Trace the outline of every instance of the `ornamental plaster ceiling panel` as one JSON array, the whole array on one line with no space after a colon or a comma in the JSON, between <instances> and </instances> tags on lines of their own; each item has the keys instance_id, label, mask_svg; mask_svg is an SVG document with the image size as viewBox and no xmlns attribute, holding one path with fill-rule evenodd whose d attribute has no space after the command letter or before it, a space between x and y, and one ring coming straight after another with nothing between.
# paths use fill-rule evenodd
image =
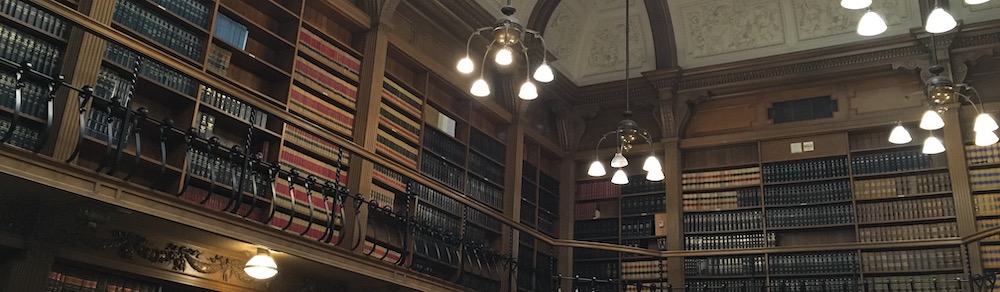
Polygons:
<instances>
[{"instance_id":1,"label":"ornamental plaster ceiling panel","mask_svg":"<svg viewBox=\"0 0 1000 292\"><path fill-rule=\"evenodd\" d=\"M719 64L825 47L870 39L855 34L856 25L864 10L848 10L841 7L838 0L672 0L667 2L671 12L678 50L678 62L681 67L692 68ZM877 37L883 37L909 33L909 27L920 27L919 8L914 0L884 0L874 2L873 9L883 15L889 27L888 31Z\"/></svg>"},{"instance_id":2,"label":"ornamental plaster ceiling panel","mask_svg":"<svg viewBox=\"0 0 1000 292\"><path fill-rule=\"evenodd\" d=\"M516 8L514 16L522 25L526 25L533 10L536 4L537 0L511 0L512 6ZM506 6L507 2L506 0L476 0L476 2L495 17L499 18L503 15L500 10L502 7Z\"/></svg>"},{"instance_id":3,"label":"ornamental plaster ceiling panel","mask_svg":"<svg viewBox=\"0 0 1000 292\"><path fill-rule=\"evenodd\" d=\"M994 20L1000 18L1000 1L993 0L982 4L972 5L965 4L963 0L959 5L952 4L953 8L951 12L955 17L966 24L985 21Z\"/></svg>"}]
</instances>

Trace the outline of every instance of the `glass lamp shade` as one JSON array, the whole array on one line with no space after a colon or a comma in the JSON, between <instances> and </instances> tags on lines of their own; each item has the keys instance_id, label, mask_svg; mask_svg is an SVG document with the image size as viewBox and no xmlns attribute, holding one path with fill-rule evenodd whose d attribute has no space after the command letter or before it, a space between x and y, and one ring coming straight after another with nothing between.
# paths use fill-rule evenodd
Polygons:
<instances>
[{"instance_id":1,"label":"glass lamp shade","mask_svg":"<svg viewBox=\"0 0 1000 292\"><path fill-rule=\"evenodd\" d=\"M939 7L935 7L929 15L925 26L925 30L930 33L943 33L949 31L953 29L957 26L957 23L953 16L946 11L942 8L938 6Z\"/></svg>"},{"instance_id":2,"label":"glass lamp shade","mask_svg":"<svg viewBox=\"0 0 1000 292\"><path fill-rule=\"evenodd\" d=\"M923 146L922 153L927 154L936 154L941 153L945 151L945 147L940 139L933 136L929 136L925 141Z\"/></svg>"},{"instance_id":3,"label":"glass lamp shade","mask_svg":"<svg viewBox=\"0 0 1000 292\"><path fill-rule=\"evenodd\" d=\"M614 168L622 168L628 165L628 162L626 158L620 153L616 153L610 163L610 166Z\"/></svg>"},{"instance_id":4,"label":"glass lamp shade","mask_svg":"<svg viewBox=\"0 0 1000 292\"><path fill-rule=\"evenodd\" d=\"M649 181L662 181L665 177L665 176L662 170L658 169L656 170L648 171L646 178Z\"/></svg>"},{"instance_id":5,"label":"glass lamp shade","mask_svg":"<svg viewBox=\"0 0 1000 292\"><path fill-rule=\"evenodd\" d=\"M258 279L267 279L277 275L277 265L266 249L258 249L258 253L245 264L244 271L251 277Z\"/></svg>"},{"instance_id":6,"label":"glass lamp shade","mask_svg":"<svg viewBox=\"0 0 1000 292\"><path fill-rule=\"evenodd\" d=\"M603 165L600 161L596 160L591 164L587 174L592 177L598 177L606 175L606 173L605 169Z\"/></svg>"},{"instance_id":7,"label":"glass lamp shade","mask_svg":"<svg viewBox=\"0 0 1000 292\"><path fill-rule=\"evenodd\" d=\"M495 62L499 65L508 65L512 63L513 59L513 55L511 49L508 47L504 47L497 51L495 55Z\"/></svg>"},{"instance_id":8,"label":"glass lamp shade","mask_svg":"<svg viewBox=\"0 0 1000 292\"><path fill-rule=\"evenodd\" d=\"M521 87L519 91L518 97L523 100L533 100L537 98L538 94L536 86L530 81L526 81Z\"/></svg>"},{"instance_id":9,"label":"glass lamp shade","mask_svg":"<svg viewBox=\"0 0 1000 292\"><path fill-rule=\"evenodd\" d=\"M457 71L464 74L469 74L473 72L475 67L473 61L467 56L463 57L465 58L460 59L460 60L456 66Z\"/></svg>"},{"instance_id":10,"label":"glass lamp shade","mask_svg":"<svg viewBox=\"0 0 1000 292\"><path fill-rule=\"evenodd\" d=\"M977 116L974 126L974 131L978 133L981 132L991 132L996 130L1000 127L997 123L990 115L985 113L982 113Z\"/></svg>"},{"instance_id":11,"label":"glass lamp shade","mask_svg":"<svg viewBox=\"0 0 1000 292\"><path fill-rule=\"evenodd\" d=\"M628 177L622 169L617 169L619 170L616 170L611 180L612 183L618 185L622 185L630 183Z\"/></svg>"},{"instance_id":12,"label":"glass lamp shade","mask_svg":"<svg viewBox=\"0 0 1000 292\"><path fill-rule=\"evenodd\" d=\"M840 4L844 8L854 10L867 8L872 4L872 0L841 0Z\"/></svg>"},{"instance_id":13,"label":"glass lamp shade","mask_svg":"<svg viewBox=\"0 0 1000 292\"><path fill-rule=\"evenodd\" d=\"M661 167L660 163L656 157L652 155L650 155L644 162L643 166L643 170L646 171L662 170L662 165Z\"/></svg>"},{"instance_id":14,"label":"glass lamp shade","mask_svg":"<svg viewBox=\"0 0 1000 292\"><path fill-rule=\"evenodd\" d=\"M964 2L969 5L973 5L982 4L990 1L988 0L965 0Z\"/></svg>"},{"instance_id":15,"label":"glass lamp shade","mask_svg":"<svg viewBox=\"0 0 1000 292\"><path fill-rule=\"evenodd\" d=\"M548 62L544 62L534 71L533 78L537 81L544 83L550 82L554 80L554 74L551 68L547 63Z\"/></svg>"},{"instance_id":16,"label":"glass lamp shade","mask_svg":"<svg viewBox=\"0 0 1000 292\"><path fill-rule=\"evenodd\" d=\"M933 110L928 110L923 116L919 125L920 128L926 130L935 130L940 129L944 127L944 122L940 115L937 111Z\"/></svg>"},{"instance_id":17,"label":"glass lamp shade","mask_svg":"<svg viewBox=\"0 0 1000 292\"><path fill-rule=\"evenodd\" d=\"M474 82L471 89L470 88L470 93L478 97L482 97L489 96L491 92L488 84L484 79L480 78Z\"/></svg>"},{"instance_id":18,"label":"glass lamp shade","mask_svg":"<svg viewBox=\"0 0 1000 292\"><path fill-rule=\"evenodd\" d=\"M975 141L975 145L980 146L989 146L994 144L1000 141L1000 137L999 137L992 131L982 131L980 132L976 132Z\"/></svg>"},{"instance_id":19,"label":"glass lamp shade","mask_svg":"<svg viewBox=\"0 0 1000 292\"><path fill-rule=\"evenodd\" d=\"M875 36L881 34L887 30L887 26L883 18L877 13L873 11L869 10L862 16L859 22L856 33L862 36Z\"/></svg>"},{"instance_id":20,"label":"glass lamp shade","mask_svg":"<svg viewBox=\"0 0 1000 292\"><path fill-rule=\"evenodd\" d=\"M889 138L889 142L895 144L905 144L911 142L912 138L906 129L901 125L897 125L890 134Z\"/></svg>"}]
</instances>

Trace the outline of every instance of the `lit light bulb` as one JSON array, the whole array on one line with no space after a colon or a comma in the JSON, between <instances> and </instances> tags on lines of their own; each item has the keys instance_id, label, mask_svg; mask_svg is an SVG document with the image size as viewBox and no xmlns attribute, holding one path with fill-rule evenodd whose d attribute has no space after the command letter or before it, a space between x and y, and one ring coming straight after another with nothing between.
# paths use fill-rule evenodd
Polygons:
<instances>
[{"instance_id":1,"label":"lit light bulb","mask_svg":"<svg viewBox=\"0 0 1000 292\"><path fill-rule=\"evenodd\" d=\"M989 146L998 142L1000 139L993 131L983 131L981 132L976 132L975 141L975 145L980 146Z\"/></svg>"},{"instance_id":2,"label":"lit light bulb","mask_svg":"<svg viewBox=\"0 0 1000 292\"><path fill-rule=\"evenodd\" d=\"M519 92L518 97L523 100L533 100L537 98L538 94L536 86L530 81L526 81L521 87Z\"/></svg>"},{"instance_id":3,"label":"lit light bulb","mask_svg":"<svg viewBox=\"0 0 1000 292\"><path fill-rule=\"evenodd\" d=\"M920 128L926 130L935 130L940 129L944 127L944 122L940 115L937 111L933 110L927 110L923 116L919 125Z\"/></svg>"},{"instance_id":4,"label":"lit light bulb","mask_svg":"<svg viewBox=\"0 0 1000 292\"><path fill-rule=\"evenodd\" d=\"M474 70L474 64L472 60L467 56L466 56L460 60L457 65L456 68L459 72L465 74L469 74L473 72Z\"/></svg>"},{"instance_id":5,"label":"lit light bulb","mask_svg":"<svg viewBox=\"0 0 1000 292\"><path fill-rule=\"evenodd\" d=\"M508 65L512 63L513 59L512 52L510 48L508 47L504 47L502 48L496 52L495 57L495 62L499 65Z\"/></svg>"},{"instance_id":6,"label":"lit light bulb","mask_svg":"<svg viewBox=\"0 0 1000 292\"><path fill-rule=\"evenodd\" d=\"M881 34L887 30L887 26L883 18L877 13L869 9L862 17L859 22L856 32L862 36L875 36Z\"/></svg>"},{"instance_id":7,"label":"lit light bulb","mask_svg":"<svg viewBox=\"0 0 1000 292\"><path fill-rule=\"evenodd\" d=\"M653 170L648 172L646 178L649 181L655 181L653 182L660 181L661 181L666 178L662 170L658 169L657 170Z\"/></svg>"},{"instance_id":8,"label":"lit light bulb","mask_svg":"<svg viewBox=\"0 0 1000 292\"><path fill-rule=\"evenodd\" d=\"M617 169L611 180L612 184L622 185L630 183L628 177L622 169Z\"/></svg>"},{"instance_id":9,"label":"lit light bulb","mask_svg":"<svg viewBox=\"0 0 1000 292\"><path fill-rule=\"evenodd\" d=\"M872 4L872 0L842 0L840 3L843 8L854 10L867 8Z\"/></svg>"},{"instance_id":10,"label":"lit light bulb","mask_svg":"<svg viewBox=\"0 0 1000 292\"><path fill-rule=\"evenodd\" d=\"M478 97L484 97L490 95L490 90L489 86L484 79L480 78L474 82L471 89L470 88L470 93Z\"/></svg>"},{"instance_id":11,"label":"lit light bulb","mask_svg":"<svg viewBox=\"0 0 1000 292\"><path fill-rule=\"evenodd\" d=\"M997 123L989 114L985 113L980 113L977 117L974 124L974 131L978 133L981 132L991 132L996 130L1000 127Z\"/></svg>"},{"instance_id":12,"label":"lit light bulb","mask_svg":"<svg viewBox=\"0 0 1000 292\"><path fill-rule=\"evenodd\" d=\"M906 144L912 141L912 138L908 132L901 124L897 124L890 134L889 138L889 142L895 144Z\"/></svg>"},{"instance_id":13,"label":"lit light bulb","mask_svg":"<svg viewBox=\"0 0 1000 292\"><path fill-rule=\"evenodd\" d=\"M616 153L612 160L611 161L610 166L614 168L622 168L628 165L628 162L626 158L620 153Z\"/></svg>"},{"instance_id":14,"label":"lit light bulb","mask_svg":"<svg viewBox=\"0 0 1000 292\"><path fill-rule=\"evenodd\" d=\"M591 164L587 174L592 177L598 177L606 175L606 173L605 169L603 165L600 161L596 160Z\"/></svg>"},{"instance_id":15,"label":"lit light bulb","mask_svg":"<svg viewBox=\"0 0 1000 292\"><path fill-rule=\"evenodd\" d=\"M927 154L936 154L941 153L945 151L945 147L941 141L941 140L933 136L929 136L925 141L923 146L922 153Z\"/></svg>"},{"instance_id":16,"label":"lit light bulb","mask_svg":"<svg viewBox=\"0 0 1000 292\"><path fill-rule=\"evenodd\" d=\"M969 5L973 5L982 4L990 1L988 0L965 0L964 2Z\"/></svg>"},{"instance_id":17,"label":"lit light bulb","mask_svg":"<svg viewBox=\"0 0 1000 292\"><path fill-rule=\"evenodd\" d=\"M256 279L267 279L277 275L277 266L275 262L269 254L268 250L259 247L257 254L253 257L245 264L244 271L250 276Z\"/></svg>"},{"instance_id":18,"label":"lit light bulb","mask_svg":"<svg viewBox=\"0 0 1000 292\"><path fill-rule=\"evenodd\" d=\"M537 81L544 83L550 82L554 80L554 76L553 72L551 68L547 63L548 62L543 62L536 70L533 75L533 78Z\"/></svg>"},{"instance_id":19,"label":"lit light bulb","mask_svg":"<svg viewBox=\"0 0 1000 292\"><path fill-rule=\"evenodd\" d=\"M652 155L650 155L645 161L643 165L643 170L646 171L662 170L662 165L661 167L660 163L656 157Z\"/></svg>"},{"instance_id":20,"label":"lit light bulb","mask_svg":"<svg viewBox=\"0 0 1000 292\"><path fill-rule=\"evenodd\" d=\"M949 31L953 29L957 26L957 23L953 16L939 6L936 6L929 15L926 23L925 30L930 33L943 33Z\"/></svg>"}]
</instances>

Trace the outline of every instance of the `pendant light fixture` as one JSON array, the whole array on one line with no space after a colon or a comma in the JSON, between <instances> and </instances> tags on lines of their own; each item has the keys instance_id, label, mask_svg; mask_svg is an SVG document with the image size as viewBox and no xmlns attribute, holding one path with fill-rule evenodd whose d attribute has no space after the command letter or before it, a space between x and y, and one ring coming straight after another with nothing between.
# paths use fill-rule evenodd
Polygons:
<instances>
[{"instance_id":1,"label":"pendant light fixture","mask_svg":"<svg viewBox=\"0 0 1000 292\"><path fill-rule=\"evenodd\" d=\"M887 30L887 25L884 20L879 14L875 12L870 8L868 8L866 13L862 17L858 24L857 33L862 36L875 36L881 34Z\"/></svg>"},{"instance_id":2,"label":"pendant light fixture","mask_svg":"<svg viewBox=\"0 0 1000 292\"><path fill-rule=\"evenodd\" d=\"M526 71L530 73L530 64L525 43L525 35L530 35L541 42L542 48L542 64L536 68L534 74L526 73L526 80L520 88L518 97L524 100L532 100L538 97L537 86L532 82L531 78L543 83L551 82L554 78L554 74L547 62L545 43L540 32L524 28L513 15L516 10L508 0L506 6L502 7L501 12L505 15L497 19L493 26L479 28L472 33L467 40L466 55L460 59L456 66L457 71L464 74L472 74L476 68L470 56L470 48L472 40L476 35L480 35L488 31L492 31L493 36L492 40L485 50L481 65L479 77L470 88L470 93L478 97L490 96L491 92L489 85L484 76L486 61L490 53L494 51L493 62L500 66L506 66L513 63L515 55L523 55Z\"/></svg>"},{"instance_id":3,"label":"pendant light fixture","mask_svg":"<svg viewBox=\"0 0 1000 292\"><path fill-rule=\"evenodd\" d=\"M964 0L965 4L972 5L982 4L990 1L988 0Z\"/></svg>"},{"instance_id":4,"label":"pendant light fixture","mask_svg":"<svg viewBox=\"0 0 1000 292\"><path fill-rule=\"evenodd\" d=\"M595 152L599 149L602 142L612 135L616 141L616 151L610 162L610 166L615 169L611 182L618 185L629 184L629 178L624 169L629 163L624 153L629 151L635 142L641 138L650 146L650 156L643 162L642 169L647 172L646 179L650 181L662 181L665 177L662 166L652 150L652 140L647 130L640 128L636 122L631 119L633 114L630 110L629 96L630 50L630 18L629 1L626 0L625 7L625 95L626 109L622 115L624 119L619 122L616 129L604 134L597 144ZM607 174L599 156L595 154L595 160L588 170L588 175L596 178Z\"/></svg>"},{"instance_id":5,"label":"pendant light fixture","mask_svg":"<svg viewBox=\"0 0 1000 292\"><path fill-rule=\"evenodd\" d=\"M870 7L872 3L872 0L841 0L840 4L844 8L852 10L864 9Z\"/></svg>"},{"instance_id":6,"label":"pendant light fixture","mask_svg":"<svg viewBox=\"0 0 1000 292\"><path fill-rule=\"evenodd\" d=\"M274 277L277 273L277 266L267 249L258 247L257 254L250 259L244 266L244 271L251 277L262 280Z\"/></svg>"},{"instance_id":7,"label":"pendant light fixture","mask_svg":"<svg viewBox=\"0 0 1000 292\"><path fill-rule=\"evenodd\" d=\"M853 10L868 9L858 22L857 33L862 36L872 36L879 35L888 29L883 17L872 10L872 0L842 0L840 5L844 8ZM946 10L941 5L939 0L934 0L931 12L927 16L924 28L928 33L944 33L953 30L957 25L956 19ZM976 5L988 2L990 0L965 0L965 4L970 5Z\"/></svg>"},{"instance_id":8,"label":"pendant light fixture","mask_svg":"<svg viewBox=\"0 0 1000 292\"><path fill-rule=\"evenodd\" d=\"M953 29L957 26L957 23L953 16L941 7L939 1L935 0L933 9L928 16L925 25L925 30L929 33L942 33L947 32Z\"/></svg>"}]
</instances>

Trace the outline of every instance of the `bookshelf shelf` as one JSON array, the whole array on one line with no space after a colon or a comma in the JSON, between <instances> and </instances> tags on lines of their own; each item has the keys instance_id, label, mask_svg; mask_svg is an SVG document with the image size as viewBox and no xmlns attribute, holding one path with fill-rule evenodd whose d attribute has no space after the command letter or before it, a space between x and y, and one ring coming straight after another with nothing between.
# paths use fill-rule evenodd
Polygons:
<instances>
[{"instance_id":1,"label":"bookshelf shelf","mask_svg":"<svg viewBox=\"0 0 1000 292\"><path fill-rule=\"evenodd\" d=\"M225 129L241 129L245 130L248 126L247 121L228 112L211 105L202 103L199 108L201 110L206 110L214 116L216 117L215 122L217 126L220 126ZM268 140L273 140L280 139L281 135L273 130L257 125L253 125L255 133L262 133L268 136Z\"/></svg>"},{"instance_id":2,"label":"bookshelf shelf","mask_svg":"<svg viewBox=\"0 0 1000 292\"><path fill-rule=\"evenodd\" d=\"M684 189L683 191L686 193L700 193L717 192L735 190L749 188L759 188L760 184L748 184L744 185L737 185L721 187L712 187L700 188Z\"/></svg>"},{"instance_id":3,"label":"bookshelf shelf","mask_svg":"<svg viewBox=\"0 0 1000 292\"><path fill-rule=\"evenodd\" d=\"M860 149L851 149L849 153L856 154L879 153L884 152L895 152L901 150L918 150L923 146L919 144L909 143L911 144L897 145L890 145L878 147L872 147Z\"/></svg>"},{"instance_id":4,"label":"bookshelf shelf","mask_svg":"<svg viewBox=\"0 0 1000 292\"><path fill-rule=\"evenodd\" d=\"M190 19L183 17L161 5L150 0L134 0L141 5L145 5L150 11L156 11L159 15L169 18L165 20L175 23L180 23L187 28L195 31L200 34L208 36L209 32L206 27L193 23Z\"/></svg>"},{"instance_id":5,"label":"bookshelf shelf","mask_svg":"<svg viewBox=\"0 0 1000 292\"><path fill-rule=\"evenodd\" d=\"M912 194L902 194L889 197L875 198L856 198L855 201L862 203L879 202L890 201L894 201L906 199L931 198L936 197L942 197L947 196L953 193L950 191L941 191L939 192L916 193Z\"/></svg>"},{"instance_id":6,"label":"bookshelf shelf","mask_svg":"<svg viewBox=\"0 0 1000 292\"><path fill-rule=\"evenodd\" d=\"M684 213L708 213L721 212L734 211L747 210L762 209L762 206L749 206L745 207L725 208L721 208L709 210L684 210Z\"/></svg>"},{"instance_id":7,"label":"bookshelf shelf","mask_svg":"<svg viewBox=\"0 0 1000 292\"><path fill-rule=\"evenodd\" d=\"M858 222L857 225L866 227L871 226L896 225L905 225L927 223L933 223L949 221L953 221L957 218L954 216L941 216L939 217L917 218L912 219L890 220L867 222Z\"/></svg>"},{"instance_id":8,"label":"bookshelf shelf","mask_svg":"<svg viewBox=\"0 0 1000 292\"><path fill-rule=\"evenodd\" d=\"M646 235L642 236L622 236L621 238L624 240L644 240L662 238L666 237L666 235Z\"/></svg>"},{"instance_id":9,"label":"bookshelf shelf","mask_svg":"<svg viewBox=\"0 0 1000 292\"><path fill-rule=\"evenodd\" d=\"M749 229L737 229L717 231L685 231L684 234L689 235L706 235L723 234L738 233L763 232L764 229L760 228L753 228ZM772 230L775 228L768 228L768 230Z\"/></svg>"},{"instance_id":10,"label":"bookshelf shelf","mask_svg":"<svg viewBox=\"0 0 1000 292\"><path fill-rule=\"evenodd\" d=\"M790 208L797 207L814 206L833 205L849 203L853 201L849 199L847 200L821 201L815 202L807 202L792 204L770 205L766 205L765 208Z\"/></svg>"},{"instance_id":11,"label":"bookshelf shelf","mask_svg":"<svg viewBox=\"0 0 1000 292\"><path fill-rule=\"evenodd\" d=\"M643 196L650 195L665 195L666 190L657 190L653 191L649 191L633 193L623 193L620 198L633 197Z\"/></svg>"},{"instance_id":12,"label":"bookshelf shelf","mask_svg":"<svg viewBox=\"0 0 1000 292\"><path fill-rule=\"evenodd\" d=\"M47 122L41 119L41 118L29 115L22 111L20 117L21 121L26 121L33 124L33 126L44 126ZM5 106L0 106L0 113L4 114L4 119L8 119L14 114L14 110ZM22 110L25 105L22 99Z\"/></svg>"},{"instance_id":13,"label":"bookshelf shelf","mask_svg":"<svg viewBox=\"0 0 1000 292\"><path fill-rule=\"evenodd\" d=\"M935 172L945 172L949 169L946 167L933 167L931 168L926 168L910 170L899 171L887 172L868 174L855 174L853 177L856 179L864 179L897 176L911 174L919 174Z\"/></svg>"},{"instance_id":14,"label":"bookshelf shelf","mask_svg":"<svg viewBox=\"0 0 1000 292\"><path fill-rule=\"evenodd\" d=\"M219 0L219 12L226 14L235 20L242 19L241 23L247 26L250 35L250 39L258 39L266 45L273 46L281 46L292 47L295 39L298 28L298 16L271 1L253 1L251 5L243 1L235 0Z\"/></svg>"},{"instance_id":15,"label":"bookshelf shelf","mask_svg":"<svg viewBox=\"0 0 1000 292\"><path fill-rule=\"evenodd\" d=\"M838 228L853 227L855 223L842 223L840 224L831 224L815 225L801 226L779 227L767 227L766 230L771 231L787 231L802 230L825 229L831 229Z\"/></svg>"},{"instance_id":16,"label":"bookshelf shelf","mask_svg":"<svg viewBox=\"0 0 1000 292\"><path fill-rule=\"evenodd\" d=\"M162 48L164 52L165 52L193 66L201 68L203 63L193 58L198 57L200 60L200 55L195 56L195 55L190 56L167 47L144 35L139 33L133 29L115 21L111 24L113 28L149 44L155 47Z\"/></svg>"},{"instance_id":17,"label":"bookshelf shelf","mask_svg":"<svg viewBox=\"0 0 1000 292\"><path fill-rule=\"evenodd\" d=\"M63 36L55 34L51 32L43 30L24 21L4 13L0 15L0 23L8 25L21 32L25 32L33 36L38 37L48 42L63 45L67 44L67 39ZM56 20L52 20L53 24Z\"/></svg>"},{"instance_id":18,"label":"bookshelf shelf","mask_svg":"<svg viewBox=\"0 0 1000 292\"><path fill-rule=\"evenodd\" d=\"M790 181L772 182L763 183L763 186L767 187L768 186L796 185L800 184L804 184L833 181L849 179L849 176L835 176L831 177L827 177L812 179L794 180Z\"/></svg>"},{"instance_id":19,"label":"bookshelf shelf","mask_svg":"<svg viewBox=\"0 0 1000 292\"><path fill-rule=\"evenodd\" d=\"M882 271L864 271L863 274L870 276L889 276L912 275L928 275L937 274L956 273L960 273L964 270L961 268L944 268L940 269L935 269L913 270L904 270Z\"/></svg>"},{"instance_id":20,"label":"bookshelf shelf","mask_svg":"<svg viewBox=\"0 0 1000 292\"><path fill-rule=\"evenodd\" d=\"M818 277L816 276L825 277L851 276L856 276L861 273L849 272L817 272L815 273L790 273L786 274L776 273L769 273L769 277L782 278L799 278Z\"/></svg>"},{"instance_id":21,"label":"bookshelf shelf","mask_svg":"<svg viewBox=\"0 0 1000 292\"><path fill-rule=\"evenodd\" d=\"M289 69L291 66L291 61L279 61L282 63L272 63L265 54L260 56L247 51L239 49L228 43L217 38L212 38L212 44L230 52L233 52L230 65L237 66L254 73L264 79L281 78L287 79L290 78Z\"/></svg>"}]
</instances>

